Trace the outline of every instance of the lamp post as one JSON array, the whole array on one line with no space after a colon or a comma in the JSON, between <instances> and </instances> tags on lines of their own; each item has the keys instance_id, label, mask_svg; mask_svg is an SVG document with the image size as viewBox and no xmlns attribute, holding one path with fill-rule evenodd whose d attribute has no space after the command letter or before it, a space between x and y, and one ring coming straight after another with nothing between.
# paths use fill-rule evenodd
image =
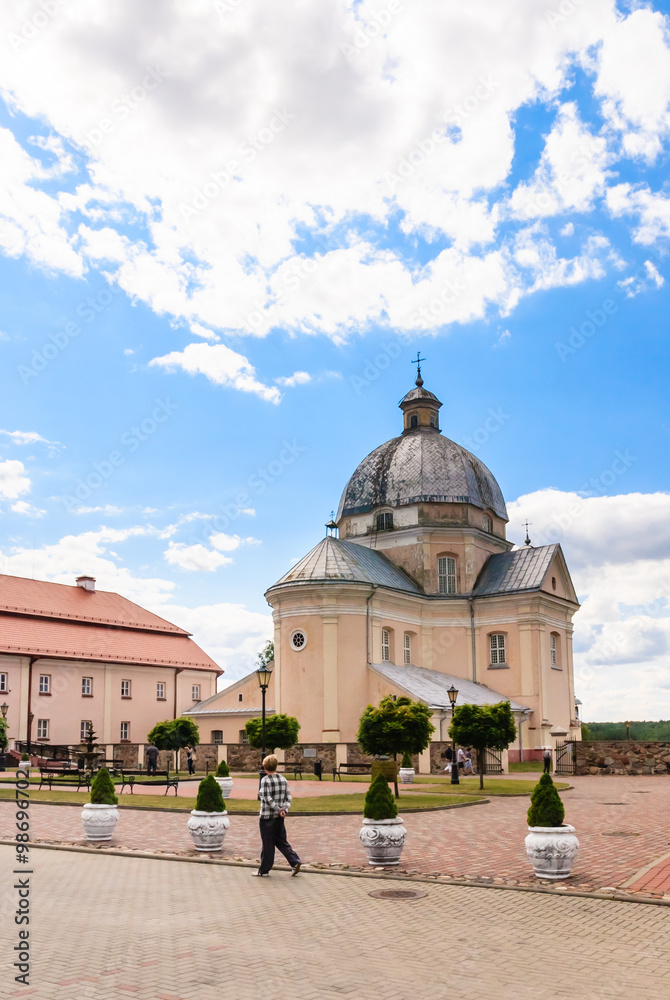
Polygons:
<instances>
[{"instance_id":1,"label":"lamp post","mask_svg":"<svg viewBox=\"0 0 670 1000\"><path fill-rule=\"evenodd\" d=\"M630 738L630 729L631 723L627 720L624 724L626 728L627 736L628 741Z\"/></svg>"},{"instance_id":2,"label":"lamp post","mask_svg":"<svg viewBox=\"0 0 670 1000\"><path fill-rule=\"evenodd\" d=\"M6 765L5 748L4 746L0 748L0 772L4 772L6 769ZM2 714L2 719L6 720L9 705L5 702L0 707L0 711ZM6 729L5 731L5 738L6 736Z\"/></svg>"},{"instance_id":3,"label":"lamp post","mask_svg":"<svg viewBox=\"0 0 670 1000\"><path fill-rule=\"evenodd\" d=\"M460 784L458 772L458 764L456 756L456 744L455 739L452 735L452 753L451 776L451 784ZM453 715L458 693L458 691L452 683L451 687L447 691L451 707L452 717L452 724L453 722Z\"/></svg>"},{"instance_id":4,"label":"lamp post","mask_svg":"<svg viewBox=\"0 0 670 1000\"><path fill-rule=\"evenodd\" d=\"M28 753L31 757L31 739L32 723L34 719L34 713L31 711L29 711L28 716Z\"/></svg>"},{"instance_id":5,"label":"lamp post","mask_svg":"<svg viewBox=\"0 0 670 1000\"><path fill-rule=\"evenodd\" d=\"M260 776L262 779L264 772L262 762L265 755L266 725L266 694L270 681L273 669L264 664L258 668L256 672L262 696L262 716L261 739L261 759Z\"/></svg>"}]
</instances>

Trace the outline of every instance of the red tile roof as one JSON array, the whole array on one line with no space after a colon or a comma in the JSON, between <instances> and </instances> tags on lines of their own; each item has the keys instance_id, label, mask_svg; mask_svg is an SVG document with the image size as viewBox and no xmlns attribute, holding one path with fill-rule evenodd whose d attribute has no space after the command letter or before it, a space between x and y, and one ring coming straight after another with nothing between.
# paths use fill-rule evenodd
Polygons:
<instances>
[{"instance_id":1,"label":"red tile roof","mask_svg":"<svg viewBox=\"0 0 670 1000\"><path fill-rule=\"evenodd\" d=\"M114 593L101 591L91 592L77 587L0 575L0 653L83 660L176 667L224 672L190 637L189 633Z\"/></svg>"}]
</instances>

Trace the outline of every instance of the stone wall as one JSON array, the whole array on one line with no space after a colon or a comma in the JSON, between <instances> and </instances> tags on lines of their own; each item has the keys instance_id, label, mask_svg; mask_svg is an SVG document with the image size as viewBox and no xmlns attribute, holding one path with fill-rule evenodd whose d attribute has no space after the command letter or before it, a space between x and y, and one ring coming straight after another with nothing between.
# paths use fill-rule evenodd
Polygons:
<instances>
[{"instance_id":1,"label":"stone wall","mask_svg":"<svg viewBox=\"0 0 670 1000\"><path fill-rule=\"evenodd\" d=\"M198 744L195 748L194 765L197 772L205 772L207 769L207 765L209 765L209 772L215 771L218 763L218 744ZM180 752L180 758L179 763L180 771L188 771L186 748L182 748Z\"/></svg>"},{"instance_id":2,"label":"stone wall","mask_svg":"<svg viewBox=\"0 0 670 1000\"><path fill-rule=\"evenodd\" d=\"M577 775L618 774L635 775L644 774L670 774L670 742L654 741L650 742L622 741L582 741L577 744Z\"/></svg>"},{"instance_id":3,"label":"stone wall","mask_svg":"<svg viewBox=\"0 0 670 1000\"><path fill-rule=\"evenodd\" d=\"M113 744L113 759L122 761L125 768L135 769L138 765L138 744L133 744L123 743L123 744Z\"/></svg>"}]
</instances>

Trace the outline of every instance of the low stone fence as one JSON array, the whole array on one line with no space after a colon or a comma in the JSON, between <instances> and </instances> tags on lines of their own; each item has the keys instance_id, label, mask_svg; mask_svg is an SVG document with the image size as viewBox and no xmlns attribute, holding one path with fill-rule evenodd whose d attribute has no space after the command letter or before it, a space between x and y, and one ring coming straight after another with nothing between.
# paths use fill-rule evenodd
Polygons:
<instances>
[{"instance_id":1,"label":"low stone fence","mask_svg":"<svg viewBox=\"0 0 670 1000\"><path fill-rule=\"evenodd\" d=\"M622 741L582 741L577 743L576 775L616 774L634 775L670 774L670 742L621 740Z\"/></svg>"}]
</instances>

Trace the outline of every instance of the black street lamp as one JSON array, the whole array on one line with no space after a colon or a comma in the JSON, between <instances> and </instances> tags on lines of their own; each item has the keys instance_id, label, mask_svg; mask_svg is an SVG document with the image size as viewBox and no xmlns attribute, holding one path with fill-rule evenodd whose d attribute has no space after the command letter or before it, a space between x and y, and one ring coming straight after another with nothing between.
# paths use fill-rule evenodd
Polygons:
<instances>
[{"instance_id":1,"label":"black street lamp","mask_svg":"<svg viewBox=\"0 0 670 1000\"><path fill-rule=\"evenodd\" d=\"M626 728L627 738L629 741L630 737L630 729L631 723L627 720L624 724Z\"/></svg>"},{"instance_id":2,"label":"black street lamp","mask_svg":"<svg viewBox=\"0 0 670 1000\"><path fill-rule=\"evenodd\" d=\"M34 718L34 713L31 711L29 711L28 716L28 753L31 757L31 737L32 725Z\"/></svg>"},{"instance_id":3,"label":"black street lamp","mask_svg":"<svg viewBox=\"0 0 670 1000\"><path fill-rule=\"evenodd\" d=\"M256 672L262 696L262 716L261 739L261 759L260 776L262 779L264 772L262 762L265 755L266 725L266 693L269 686L272 673L272 668L266 665L261 665Z\"/></svg>"},{"instance_id":4,"label":"black street lamp","mask_svg":"<svg viewBox=\"0 0 670 1000\"><path fill-rule=\"evenodd\" d=\"M451 784L460 784L458 772L458 764L456 754L456 745L455 738L452 736L452 753L451 776ZM453 721L453 715L458 693L458 691L452 683L451 687L447 691L451 707L452 717L452 723Z\"/></svg>"},{"instance_id":5,"label":"black street lamp","mask_svg":"<svg viewBox=\"0 0 670 1000\"><path fill-rule=\"evenodd\" d=\"M4 772L6 769L6 765L5 748L3 745L0 749L0 772ZM3 720L6 720L9 705L5 702L0 707L0 711L2 715ZM6 737L6 730L5 735Z\"/></svg>"}]
</instances>

